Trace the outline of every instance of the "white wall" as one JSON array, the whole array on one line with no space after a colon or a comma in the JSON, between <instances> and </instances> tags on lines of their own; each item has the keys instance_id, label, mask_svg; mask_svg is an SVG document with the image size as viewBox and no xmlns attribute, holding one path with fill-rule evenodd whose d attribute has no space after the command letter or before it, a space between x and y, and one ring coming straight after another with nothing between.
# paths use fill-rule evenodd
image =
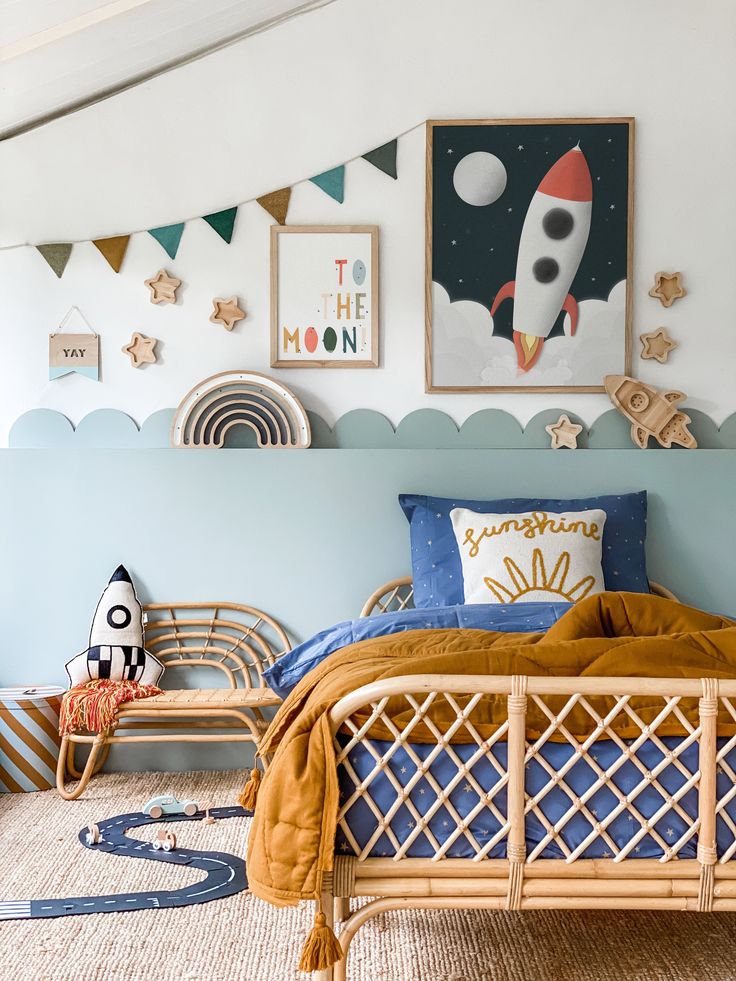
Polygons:
<instances>
[{"instance_id":1,"label":"white wall","mask_svg":"<svg viewBox=\"0 0 736 981\"><path fill-rule=\"evenodd\" d=\"M736 336L731 285L736 267L736 196L733 191L736 121L724 108L736 83L736 6L728 0L557 0L453 0L341 0L330 6L0 146L0 244L79 239L164 224L220 208L302 179L376 146L428 117L636 115L637 121L635 284L635 334L665 324L681 345L665 366L635 360L641 378L690 393L689 403L720 421L735 409ZM241 209L232 245L226 246L203 221L188 225L174 263L146 233L132 237L122 274L116 276L90 243L77 246L61 282L32 248L0 252L3 348L0 363L0 443L17 415L39 404L61 410L75 421L98 406L122 408L139 421L158 408L174 405L194 382L220 369L240 367L269 371L268 217L255 202ZM347 167L346 202L340 207L310 183L295 187L288 222L377 223L381 229L381 369L360 371L283 370L280 377L328 421L357 406L379 409L395 422L422 405L441 408L459 421L483 406L501 406L525 421L544 406L563 405L591 422L609 406L605 396L485 395L425 395L423 381L423 128L417 127L399 142L399 181L392 181L360 159ZM47 382L47 335L74 303L101 335L102 382L74 376ZM690 295L667 311L646 295L656 269L682 269ZM163 265L186 283L177 307L153 307L142 281ZM134 371L120 350L134 329L162 339L160 364ZM208 323L212 296L239 293L250 315L232 334Z\"/></svg>"}]
</instances>

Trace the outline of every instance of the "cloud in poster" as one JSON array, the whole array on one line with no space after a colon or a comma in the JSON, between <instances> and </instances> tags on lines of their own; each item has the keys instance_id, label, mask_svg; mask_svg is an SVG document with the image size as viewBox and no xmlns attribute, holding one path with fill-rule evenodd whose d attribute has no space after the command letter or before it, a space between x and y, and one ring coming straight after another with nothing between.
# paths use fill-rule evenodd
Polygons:
<instances>
[{"instance_id":1,"label":"cloud in poster","mask_svg":"<svg viewBox=\"0 0 736 981\"><path fill-rule=\"evenodd\" d=\"M433 356L435 384L453 386L493 386L524 385L556 386L575 385L601 385L604 374L621 372L624 368L624 345L626 282L622 280L613 287L607 300L591 299L579 303L579 321L576 336L556 336L546 341L539 361L528 373L520 373L513 341L493 334L493 322L489 309L476 301L462 300L451 302L447 292L439 283L433 282ZM563 327L568 331L571 322L567 316Z\"/></svg>"}]
</instances>

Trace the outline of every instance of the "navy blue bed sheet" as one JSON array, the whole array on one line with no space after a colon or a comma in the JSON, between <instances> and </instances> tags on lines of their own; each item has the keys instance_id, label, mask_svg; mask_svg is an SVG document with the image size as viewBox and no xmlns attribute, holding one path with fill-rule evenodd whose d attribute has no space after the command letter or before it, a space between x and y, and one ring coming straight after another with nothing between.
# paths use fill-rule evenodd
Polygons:
<instances>
[{"instance_id":1,"label":"navy blue bed sheet","mask_svg":"<svg viewBox=\"0 0 736 981\"><path fill-rule=\"evenodd\" d=\"M558 784L537 803L540 811L552 826L570 809L573 796L580 798L597 781L597 774L587 762L579 759L564 776L569 791ZM644 786L631 803L637 814L624 810L605 829L616 848L621 848L641 830L641 821L653 818L665 802L663 793L652 785ZM594 823L602 822L620 802L612 791L603 786L586 801L589 817L576 812L561 830L561 836L571 853L592 834ZM471 767L472 781L461 779L450 793L450 802L461 819L467 817L479 803L478 789L488 793L499 780L499 772L484 758ZM632 760L625 761L612 779L622 794L630 794L642 780L642 770L651 772L663 761L663 752L649 739L635 752L640 768ZM662 792L674 796L698 768L698 745L693 741L679 756L685 775L671 762L657 777ZM367 803L357 799L344 817L361 851L376 830L377 822ZM687 831L689 822L671 808L653 826L662 842L672 848ZM502 824L488 807L482 807L470 823L470 831L481 845L495 837ZM570 744L547 742L539 752L552 771L559 772L576 752ZM396 800L396 792L388 777L382 774L369 783L370 795L384 815ZM416 773L416 764L402 747L391 756L389 765L396 780L405 787ZM409 796L418 813L423 816L436 802L436 794L424 775L414 784ZM374 756L363 746L352 748L348 761L359 782L366 779L377 765ZM430 819L429 828L441 845L456 829L456 821L443 804ZM458 772L455 764L443 750L428 768L439 786L446 789ZM400 806L391 822L391 828L400 845L412 834L417 821L405 803ZM596 742L590 753L603 771L609 769L622 753L615 741L602 739ZM540 762L532 760L526 765L526 791L531 799L549 782L549 774ZM632 858L661 858L664 850L655 837L646 832L629 853ZM531 854L547 833L541 820L532 810L526 817L527 855ZM590 840L578 858L612 858L611 844L599 833ZM726 755L716 777L718 797L723 797L733 785L722 764L736 771L736 749ZM465 836L460 834L445 853L448 858L471 858L477 853ZM431 857L435 850L426 834L420 833L408 848L407 857ZM341 803L349 800L355 789L355 780L346 766L338 767ZM732 845L735 836L720 815L717 820L717 846L719 856ZM698 792L691 788L677 801L683 813L692 820L697 816ZM385 832L371 846L370 857L392 856L397 849ZM353 854L355 849L339 826L335 842L338 854ZM536 857L561 859L567 857L559 845L550 841ZM507 743L500 741L491 749L502 773L506 765ZM692 836L678 852L679 858L696 858L697 836ZM451 748L466 763L477 749L475 744L458 744ZM433 744L411 743L411 749L421 761L435 749ZM501 789L492 800L501 817L506 817L506 788ZM505 836L488 853L489 859L506 857ZM374 739L373 748L381 757L389 752L392 743ZM675 750L683 739L667 736L660 741L669 750ZM724 809L736 824L736 797ZM345 746L349 737L338 736Z\"/></svg>"}]
</instances>

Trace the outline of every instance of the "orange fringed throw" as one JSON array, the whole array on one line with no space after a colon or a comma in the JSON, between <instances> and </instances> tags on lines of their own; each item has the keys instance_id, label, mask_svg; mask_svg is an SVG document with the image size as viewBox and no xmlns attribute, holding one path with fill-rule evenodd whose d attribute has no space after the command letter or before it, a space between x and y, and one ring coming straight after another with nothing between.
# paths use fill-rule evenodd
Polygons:
<instances>
[{"instance_id":1,"label":"orange fringed throw","mask_svg":"<svg viewBox=\"0 0 736 981\"><path fill-rule=\"evenodd\" d=\"M114 722L118 707L125 702L161 694L161 689L154 685L141 685L134 681L113 681L109 679L96 679L78 685L70 689L63 698L60 714L59 733L63 737L72 733L84 731L97 733L107 731Z\"/></svg>"}]
</instances>

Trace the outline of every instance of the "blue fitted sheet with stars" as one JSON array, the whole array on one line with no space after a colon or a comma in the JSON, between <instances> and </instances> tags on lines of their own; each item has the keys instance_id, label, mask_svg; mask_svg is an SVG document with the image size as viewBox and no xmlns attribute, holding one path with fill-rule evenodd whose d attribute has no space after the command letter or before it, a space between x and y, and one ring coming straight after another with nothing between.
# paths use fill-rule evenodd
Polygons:
<instances>
[{"instance_id":1,"label":"blue fitted sheet with stars","mask_svg":"<svg viewBox=\"0 0 736 981\"><path fill-rule=\"evenodd\" d=\"M682 814L669 809L658 821L655 816L666 801L660 790L648 785L631 801L636 813L626 809L612 820L603 833L593 834L594 824L601 823L620 802L611 790L603 787L586 800L588 814L573 813L560 832L570 853L590 837L579 858L607 858L623 847L642 831L643 823L653 818L653 833L643 833L628 854L633 858L660 858L665 847L675 846L690 827L682 815L695 819L699 800L694 789L687 790L677 801ZM470 778L457 780L457 766L445 751L429 765L429 773L440 787L447 788L455 778L448 802L462 820L480 804L479 790L487 794L500 779L499 772L484 758L472 766ZM564 776L569 791L557 785L538 802L537 809L551 826L562 820L575 796L581 798L598 777L590 765L579 759ZM365 800L357 799L344 817L357 848L339 825L335 839L338 854L359 854L377 830L377 820ZM533 759L526 766L526 791L531 799L549 783L549 771L559 772L576 752L570 744L548 743L540 750L547 767ZM429 828L440 846L456 834L445 854L449 858L472 858L478 852L464 834L456 835L457 822L449 808L441 804L429 821ZM614 783L625 796L642 781L642 770L652 772L663 759L662 750L650 740L640 746L636 754L640 767L628 759L615 774ZM366 779L376 766L375 757L363 746L352 748L348 759L355 778L345 766L338 767L341 806L350 799L357 783ZM481 847L498 833L506 813L507 801L505 787L492 798L497 814L484 805L470 821L469 830ZM661 790L674 797L698 767L698 749L694 741L682 751L679 760L686 773L670 763L657 777ZM429 744L410 744L410 752L400 749L391 756L389 764L395 780L404 788L418 770L411 753L423 761L435 747ZM369 793L382 814L387 815L398 797L390 779L382 774L369 783ZM389 824L400 846L416 831L416 814L403 802ZM437 803L436 793L425 776L414 783L408 798L421 816ZM527 856L531 854L547 833L541 816L532 811L526 815ZM614 740L596 741L592 758L605 771L622 755ZM407 848L406 857L432 857L436 849L426 834L421 831ZM734 785L723 766L736 770L736 750L724 758L716 779L719 799ZM370 857L394 856L397 846L385 832L371 845ZM732 845L735 837L721 815L717 820L717 848L719 856ZM550 841L535 857L560 859L568 856L558 844ZM697 836L693 835L677 852L680 858L696 858ZM507 743L499 742L491 750L502 771L506 765ZM478 747L460 743L451 749L465 763ZM486 853L488 858L506 858L505 836ZM379 757L389 752L392 743L374 739L373 746ZM682 740L667 736L660 741L670 751ZM736 797L724 809L736 824Z\"/></svg>"}]
</instances>

